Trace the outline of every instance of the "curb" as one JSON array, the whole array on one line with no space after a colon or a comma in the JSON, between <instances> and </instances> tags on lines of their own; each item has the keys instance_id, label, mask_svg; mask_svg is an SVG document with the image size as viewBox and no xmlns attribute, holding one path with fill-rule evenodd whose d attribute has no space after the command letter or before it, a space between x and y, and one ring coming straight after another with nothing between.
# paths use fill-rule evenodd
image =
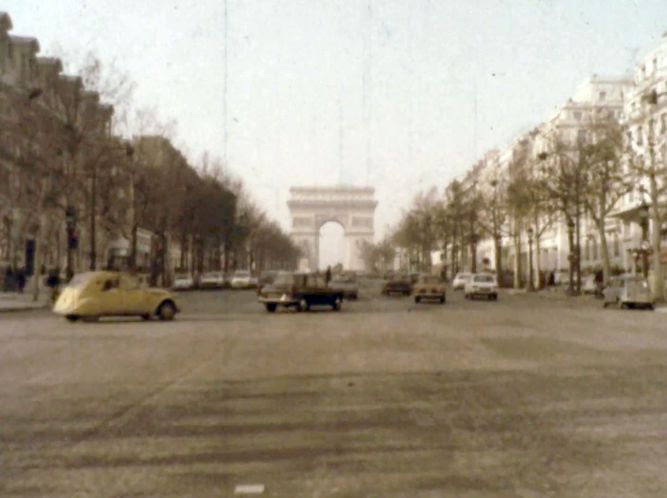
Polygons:
<instances>
[{"instance_id":1,"label":"curb","mask_svg":"<svg viewBox=\"0 0 667 498\"><path fill-rule=\"evenodd\" d=\"M30 306L20 306L14 307L0 308L0 314L4 313L8 313L24 311L35 311L49 309L49 305L43 304L44 305Z\"/></svg>"}]
</instances>

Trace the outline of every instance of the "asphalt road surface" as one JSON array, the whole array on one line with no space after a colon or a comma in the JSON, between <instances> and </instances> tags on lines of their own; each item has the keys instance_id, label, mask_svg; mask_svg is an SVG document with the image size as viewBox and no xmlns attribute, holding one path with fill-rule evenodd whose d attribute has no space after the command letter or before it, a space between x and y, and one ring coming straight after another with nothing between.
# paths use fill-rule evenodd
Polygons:
<instances>
[{"instance_id":1,"label":"asphalt road surface","mask_svg":"<svg viewBox=\"0 0 667 498\"><path fill-rule=\"evenodd\" d=\"M409 298L380 298L376 288L367 288L358 302L345 302L341 312L326 311L266 313L250 291L191 292L180 297L185 312L171 323L118 320L71 324L46 312L0 314L0 497L231 497L245 485L264 485L263 497L477 498L498 497L667 497L667 315L657 311L605 310L592 298L573 299L502 293L498 302L465 301L459 293L449 292L447 304L416 304Z\"/></svg>"}]
</instances>

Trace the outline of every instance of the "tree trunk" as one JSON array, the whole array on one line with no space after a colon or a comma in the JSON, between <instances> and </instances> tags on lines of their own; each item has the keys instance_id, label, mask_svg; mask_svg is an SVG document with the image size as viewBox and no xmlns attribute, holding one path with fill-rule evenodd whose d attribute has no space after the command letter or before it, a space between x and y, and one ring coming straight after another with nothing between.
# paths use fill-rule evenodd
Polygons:
<instances>
[{"instance_id":1,"label":"tree trunk","mask_svg":"<svg viewBox=\"0 0 667 498\"><path fill-rule=\"evenodd\" d=\"M502 285L502 251L501 238L498 236L494 238L494 243L495 253L494 252L495 259L495 264L496 276L498 285Z\"/></svg>"},{"instance_id":2,"label":"tree trunk","mask_svg":"<svg viewBox=\"0 0 667 498\"><path fill-rule=\"evenodd\" d=\"M521 286L521 248L521 244L520 235L513 235L514 247L514 264L513 287L518 290Z\"/></svg>"},{"instance_id":3,"label":"tree trunk","mask_svg":"<svg viewBox=\"0 0 667 498\"><path fill-rule=\"evenodd\" d=\"M538 230L536 230L535 243L535 252L533 256L535 273L534 278L534 285L536 290L540 290L543 286L542 277L540 256L541 252L541 237Z\"/></svg>"},{"instance_id":4,"label":"tree trunk","mask_svg":"<svg viewBox=\"0 0 667 498\"><path fill-rule=\"evenodd\" d=\"M597 224L598 232L600 239L600 244L602 260L603 279L603 283L605 286L608 282L611 274L610 261L608 245L606 235L606 230L605 221L602 217Z\"/></svg>"}]
</instances>

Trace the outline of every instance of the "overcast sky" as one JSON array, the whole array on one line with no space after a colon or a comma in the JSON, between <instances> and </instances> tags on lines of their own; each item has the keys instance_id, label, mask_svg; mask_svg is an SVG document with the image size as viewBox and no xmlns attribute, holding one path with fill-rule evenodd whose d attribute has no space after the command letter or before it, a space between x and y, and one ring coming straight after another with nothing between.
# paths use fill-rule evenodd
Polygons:
<instances>
[{"instance_id":1,"label":"overcast sky","mask_svg":"<svg viewBox=\"0 0 667 498\"><path fill-rule=\"evenodd\" d=\"M657 44L667 25L666 0L375 0L228 0L228 167L244 179L257 202L289 229L286 202L290 185L345 183L376 186L378 200L377 223L379 230L396 221L417 190L439 186L462 173L489 148L506 146L514 136L548 118L573 92L577 85L592 74L611 75L627 73L639 55ZM163 118L178 121L178 141L192 158L206 151L223 157L224 0L0 0L0 10L10 13L16 34L38 37L44 56L56 51L77 58L90 49L104 61L113 61L137 83L136 106L157 106Z\"/></svg>"}]
</instances>

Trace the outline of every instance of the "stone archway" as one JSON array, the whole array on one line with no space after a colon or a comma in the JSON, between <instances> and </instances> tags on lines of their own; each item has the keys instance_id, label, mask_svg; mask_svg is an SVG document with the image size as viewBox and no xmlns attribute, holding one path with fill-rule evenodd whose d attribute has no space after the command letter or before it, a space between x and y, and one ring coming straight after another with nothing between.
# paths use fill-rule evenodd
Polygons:
<instances>
[{"instance_id":1,"label":"stone archway","mask_svg":"<svg viewBox=\"0 0 667 498\"><path fill-rule=\"evenodd\" d=\"M292 187L290 191L290 199L288 203L292 220L292 229L291 236L297 246L302 249L302 258L298 269L314 271L319 268L319 257L320 229L324 224L332 221L342 225L345 236L345 259L343 263L345 269L358 271L365 269L358 247L365 241L372 243L374 239L374 214L377 202L374 198L374 189L370 187Z\"/></svg>"}]
</instances>

